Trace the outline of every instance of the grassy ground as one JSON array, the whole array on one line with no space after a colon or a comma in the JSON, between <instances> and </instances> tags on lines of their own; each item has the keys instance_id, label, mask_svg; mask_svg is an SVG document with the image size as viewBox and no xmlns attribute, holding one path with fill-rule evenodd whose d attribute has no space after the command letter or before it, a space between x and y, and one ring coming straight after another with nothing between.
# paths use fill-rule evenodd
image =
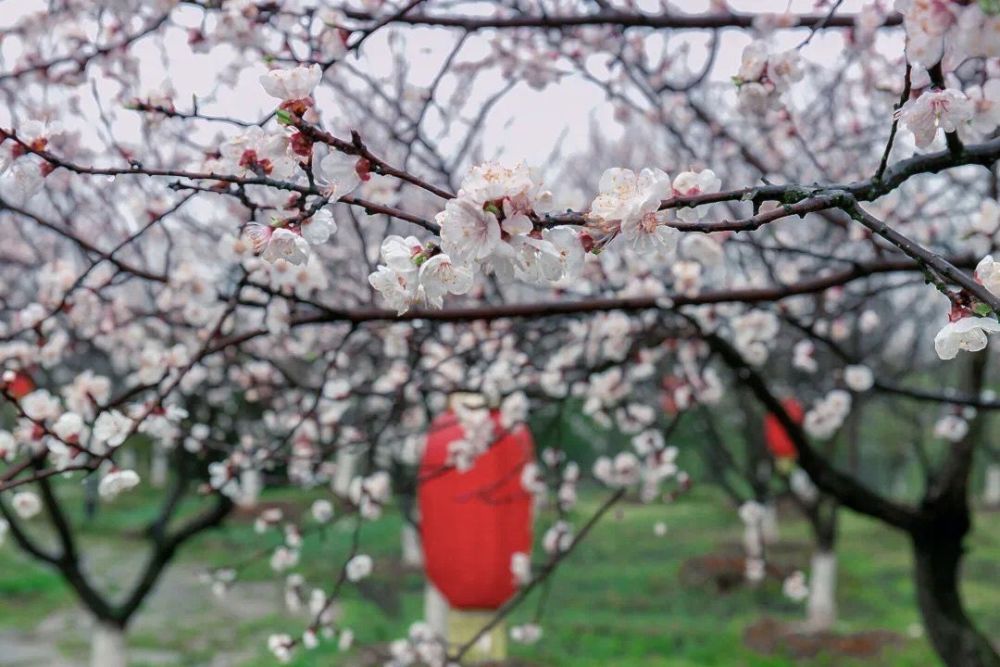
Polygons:
<instances>
[{"instance_id":1,"label":"grassy ground","mask_svg":"<svg viewBox=\"0 0 1000 667\"><path fill-rule=\"evenodd\" d=\"M543 641L532 647L514 647L514 654L530 665L617 666L687 666L884 665L923 667L938 664L920 630L910 577L910 558L903 538L874 523L843 511L841 544L840 633L882 628L901 634L901 641L862 662L828 654L801 660L782 653L763 655L744 646L744 631L763 616L789 621L802 617L803 608L782 597L776 581L758 589L739 588L725 595L682 581L679 572L687 558L734 549L741 533L735 515L710 491L697 491L671 507L623 505L616 515L608 515L554 578L545 606ZM249 667L274 665L263 644L271 631L301 632L304 619L281 612L281 587L269 572L265 557L242 570L243 592L238 586L227 603L213 600L207 589L194 583L204 563L226 565L246 559L262 546L248 523L242 523L203 537L187 548L132 632L129 644L139 651L136 664L237 664ZM343 624L353 628L360 644L383 642L402 636L410 623L422 615L422 578L397 567L399 519L391 516L365 527L362 536L366 551L376 557L375 573L363 594L351 588L342 607ZM63 615L63 627L77 625L73 599L56 575L29 562L8 542L0 551L0 637L45 640L42 629ZM990 636L1000 638L1000 514L978 515L965 570L964 593L972 616ZM138 543L120 537L122 526L137 525L149 512L142 498L124 496L86 531L85 547L95 553L89 568L96 573L138 562ZM311 582L328 583L338 569L349 540L348 525L306 539L301 571ZM791 515L782 521L783 559L790 565L807 566L807 527ZM291 663L300 667L357 663L328 644L299 656ZM56 642L70 664L78 664L86 650L86 632L59 632ZM540 601L537 594L514 615L514 622L531 619ZM308 501L281 492L268 495L268 501L306 505ZM592 511L599 499L596 495L581 503L580 518ZM662 520L670 526L666 537L654 537L653 525ZM107 586L123 588L120 576L103 577ZM218 661L221 653L231 656L228 663Z\"/></svg>"}]
</instances>

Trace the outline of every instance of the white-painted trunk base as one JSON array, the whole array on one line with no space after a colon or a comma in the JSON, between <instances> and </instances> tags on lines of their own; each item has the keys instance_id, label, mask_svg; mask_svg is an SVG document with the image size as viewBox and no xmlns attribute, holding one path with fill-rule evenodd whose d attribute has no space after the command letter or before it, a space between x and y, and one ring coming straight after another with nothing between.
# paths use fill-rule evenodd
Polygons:
<instances>
[{"instance_id":1,"label":"white-painted trunk base","mask_svg":"<svg viewBox=\"0 0 1000 667\"><path fill-rule=\"evenodd\" d=\"M749 523L744 526L743 540L746 557L754 559L760 558L763 554L763 545L762 532L759 524Z\"/></svg>"},{"instance_id":2,"label":"white-painted trunk base","mask_svg":"<svg viewBox=\"0 0 1000 667\"><path fill-rule=\"evenodd\" d=\"M150 484L155 488L163 488L167 483L169 466L167 452L159 447L154 447L150 464Z\"/></svg>"},{"instance_id":3,"label":"white-painted trunk base","mask_svg":"<svg viewBox=\"0 0 1000 667\"><path fill-rule=\"evenodd\" d=\"M120 454L118 458L118 463L119 467L125 470L135 470L137 467L137 458L135 450L130 447L126 447L119 450Z\"/></svg>"},{"instance_id":4,"label":"white-painted trunk base","mask_svg":"<svg viewBox=\"0 0 1000 667\"><path fill-rule=\"evenodd\" d=\"M836 621L837 612L836 599L836 585L837 557L834 552L818 551L812 555L809 582L809 596L807 606L808 619L807 624L809 629L814 632L825 631L830 629Z\"/></svg>"},{"instance_id":5,"label":"white-painted trunk base","mask_svg":"<svg viewBox=\"0 0 1000 667\"><path fill-rule=\"evenodd\" d=\"M450 607L447 601L434 585L428 581L425 586L424 607L424 620L432 629L436 635L447 641L448 639L448 618Z\"/></svg>"},{"instance_id":6,"label":"white-painted trunk base","mask_svg":"<svg viewBox=\"0 0 1000 667\"><path fill-rule=\"evenodd\" d=\"M245 469L240 474L240 494L238 500L238 505L243 508L247 509L251 509L257 506L263 486L262 474L259 470L253 469Z\"/></svg>"},{"instance_id":7,"label":"white-painted trunk base","mask_svg":"<svg viewBox=\"0 0 1000 667\"><path fill-rule=\"evenodd\" d=\"M986 505L990 507L1000 507L1000 463L989 463L986 468L985 483L983 500Z\"/></svg>"},{"instance_id":8,"label":"white-painted trunk base","mask_svg":"<svg viewBox=\"0 0 1000 667\"><path fill-rule=\"evenodd\" d=\"M106 623L98 622L94 629L91 641L91 667L127 667L126 644L126 636L123 629Z\"/></svg>"},{"instance_id":9,"label":"white-painted trunk base","mask_svg":"<svg viewBox=\"0 0 1000 667\"><path fill-rule=\"evenodd\" d=\"M350 484L354 476L360 454L356 451L350 448L343 448L337 451L336 462L336 469L334 474L333 487L333 492L340 496L347 496L350 488Z\"/></svg>"},{"instance_id":10,"label":"white-painted trunk base","mask_svg":"<svg viewBox=\"0 0 1000 667\"><path fill-rule=\"evenodd\" d=\"M408 567L419 568L423 566L423 558L422 547L419 533L415 527L408 522L404 522L400 533L402 556L403 564Z\"/></svg>"},{"instance_id":11,"label":"white-painted trunk base","mask_svg":"<svg viewBox=\"0 0 1000 667\"><path fill-rule=\"evenodd\" d=\"M764 544L770 545L778 542L780 538L780 533L777 509L772 501L764 505L761 523L761 531Z\"/></svg>"}]
</instances>

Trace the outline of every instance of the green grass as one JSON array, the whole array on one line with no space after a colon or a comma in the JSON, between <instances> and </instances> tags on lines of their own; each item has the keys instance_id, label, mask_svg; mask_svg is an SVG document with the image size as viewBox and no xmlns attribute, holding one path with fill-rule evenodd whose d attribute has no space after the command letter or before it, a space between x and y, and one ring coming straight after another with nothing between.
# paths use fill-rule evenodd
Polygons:
<instances>
[{"instance_id":1,"label":"green grass","mask_svg":"<svg viewBox=\"0 0 1000 667\"><path fill-rule=\"evenodd\" d=\"M711 491L700 490L670 506L625 505L605 518L553 578L543 616L544 639L534 647L513 647L513 654L531 665L700 667L710 665L767 667L871 664L920 667L939 664L925 638L908 638L908 631L919 621L910 576L911 562L905 539L878 524L845 511L841 513L839 633L883 628L903 635L903 641L864 663L826 654L806 661L785 655L761 655L744 646L745 627L766 616L789 622L801 618L805 610L783 597L776 581L758 589L742 588L724 595L683 584L678 576L682 564L692 557L734 548L742 533L735 514ZM397 616L386 615L370 600L350 587L343 601L342 622L354 630L359 644L384 642L401 636L422 611L422 579L417 573L402 573L393 566L398 550L399 517L391 515L362 529L363 549L377 559L371 585L402 608ZM258 620L238 622L213 618L207 588L204 614L173 619L155 631L138 631L130 637L130 646L182 651L185 665L207 664L215 651L242 647L257 655L244 663L249 667L274 665L264 646L269 632L301 633L303 619L278 612ZM55 609L75 604L57 576L23 558L10 543L0 549L0 630L31 628ZM965 566L964 594L971 615L986 634L1000 637L1000 514L979 514ZM197 538L180 556L181 565L229 565L280 539L276 534L261 538L247 521ZM337 525L307 538L300 570L313 585L330 585L350 542L350 525ZM85 530L84 546L102 542L102 549L137 549L141 543L116 536L150 516L141 496L125 496ZM801 545L784 557L791 565L807 567L809 535L805 524L791 515L782 521L782 541ZM298 654L292 664L300 667L341 664L344 659L334 645L324 644L314 651ZM273 581L265 556L242 570L242 581ZM531 620L539 604L537 592L513 616L512 623ZM288 491L267 494L268 501L309 503L306 498ZM581 522L596 506L599 496L589 493L575 515ZM653 525L664 520L670 528L666 537L654 537ZM76 652L84 647L67 640L64 649Z\"/></svg>"}]
</instances>

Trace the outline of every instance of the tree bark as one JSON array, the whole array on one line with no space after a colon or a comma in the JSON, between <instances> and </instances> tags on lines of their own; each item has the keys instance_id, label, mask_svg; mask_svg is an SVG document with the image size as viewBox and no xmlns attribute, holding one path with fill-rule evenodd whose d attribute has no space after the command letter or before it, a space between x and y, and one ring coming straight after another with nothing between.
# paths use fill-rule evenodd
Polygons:
<instances>
[{"instance_id":1,"label":"tree bark","mask_svg":"<svg viewBox=\"0 0 1000 667\"><path fill-rule=\"evenodd\" d=\"M912 538L915 561L918 602L927 633L937 653L949 667L1000 667L1000 657L988 639L975 628L965 612L959 588L959 574L963 552L962 541L969 527L968 513L963 516L949 516L932 524L923 530L915 531Z\"/></svg>"},{"instance_id":2,"label":"tree bark","mask_svg":"<svg viewBox=\"0 0 1000 667\"><path fill-rule=\"evenodd\" d=\"M127 667L126 637L124 628L118 625L112 624L105 621L98 620L93 632L91 646L91 667Z\"/></svg>"}]
</instances>

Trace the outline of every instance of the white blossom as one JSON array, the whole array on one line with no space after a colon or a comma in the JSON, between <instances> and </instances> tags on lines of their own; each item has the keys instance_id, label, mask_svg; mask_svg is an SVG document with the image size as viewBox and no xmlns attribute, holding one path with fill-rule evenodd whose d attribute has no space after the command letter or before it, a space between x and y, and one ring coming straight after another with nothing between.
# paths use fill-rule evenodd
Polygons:
<instances>
[{"instance_id":1,"label":"white blossom","mask_svg":"<svg viewBox=\"0 0 1000 667\"><path fill-rule=\"evenodd\" d=\"M968 87L965 92L973 107L973 115L968 122L959 126L960 137L965 141L979 141L990 136L1000 123L1000 78L991 78L981 86L977 85Z\"/></svg>"},{"instance_id":2,"label":"white blossom","mask_svg":"<svg viewBox=\"0 0 1000 667\"><path fill-rule=\"evenodd\" d=\"M548 529L543 537L543 549L550 555L564 552L569 549L573 542L574 537L572 527L567 522L559 520Z\"/></svg>"},{"instance_id":3,"label":"white blossom","mask_svg":"<svg viewBox=\"0 0 1000 667\"><path fill-rule=\"evenodd\" d=\"M529 583L532 578L532 573L531 560L529 555L523 552L516 552L512 554L510 567L516 586L523 586Z\"/></svg>"},{"instance_id":4,"label":"white blossom","mask_svg":"<svg viewBox=\"0 0 1000 667\"><path fill-rule=\"evenodd\" d=\"M659 210L661 201L671 196L673 191L669 175L659 169L643 169L638 175L629 169L613 168L605 171L600 179L598 196L592 202L590 216L606 223L619 223L621 242L639 253L659 251L671 252L676 249L679 232L671 227L666 226L667 214Z\"/></svg>"},{"instance_id":5,"label":"white blossom","mask_svg":"<svg viewBox=\"0 0 1000 667\"><path fill-rule=\"evenodd\" d=\"M465 266L456 266L448 255L442 253L433 256L422 263L419 268L418 276L419 284L423 291L423 295L428 305L439 308L443 307L443 297L447 294L465 294L472 288L474 280L472 270Z\"/></svg>"},{"instance_id":6,"label":"white blossom","mask_svg":"<svg viewBox=\"0 0 1000 667\"><path fill-rule=\"evenodd\" d=\"M975 113L974 105L961 91L950 89L943 90L927 90L915 99L908 100L897 113L900 122L913 133L916 145L921 148L929 146L934 140L939 129L949 132L955 131L961 126L972 119Z\"/></svg>"},{"instance_id":7,"label":"white blossom","mask_svg":"<svg viewBox=\"0 0 1000 667\"><path fill-rule=\"evenodd\" d=\"M804 430L811 436L823 440L831 438L840 428L850 411L852 402L851 396L848 392L841 390L832 390L824 397L815 403L811 409L806 412L803 423Z\"/></svg>"},{"instance_id":8,"label":"white blossom","mask_svg":"<svg viewBox=\"0 0 1000 667\"><path fill-rule=\"evenodd\" d=\"M99 495L106 500L114 500L121 492L129 490L137 486L141 480L139 476L134 470L119 470L115 469L105 474L100 481L98 488Z\"/></svg>"},{"instance_id":9,"label":"white blossom","mask_svg":"<svg viewBox=\"0 0 1000 667\"><path fill-rule=\"evenodd\" d=\"M721 187L721 181L711 169L706 169L699 171L688 171L682 172L674 179L672 187L676 197L691 197L718 192ZM694 222L703 217L708 211L708 206L684 207L678 209L676 214L679 219L688 222Z\"/></svg>"},{"instance_id":10,"label":"white blossom","mask_svg":"<svg viewBox=\"0 0 1000 667\"><path fill-rule=\"evenodd\" d=\"M767 46L763 41L756 41L746 46L742 54L740 67L734 81L738 87L738 96L741 108L748 113L764 113L778 106L779 95L787 90L804 76L799 51L794 49L775 54L769 54Z\"/></svg>"},{"instance_id":11,"label":"white blossom","mask_svg":"<svg viewBox=\"0 0 1000 667\"><path fill-rule=\"evenodd\" d=\"M967 434L969 429L969 425L967 421L958 415L948 415L943 417L935 424L934 431L935 437L942 438L951 442L960 442Z\"/></svg>"},{"instance_id":12,"label":"white blossom","mask_svg":"<svg viewBox=\"0 0 1000 667\"><path fill-rule=\"evenodd\" d=\"M44 421L48 419L58 418L62 411L58 400L54 397L45 389L36 389L22 398L20 402L21 408L30 419L37 421Z\"/></svg>"},{"instance_id":13,"label":"white blossom","mask_svg":"<svg viewBox=\"0 0 1000 667\"><path fill-rule=\"evenodd\" d=\"M259 78L261 84L268 95L286 101L299 100L310 96L322 77L322 69L317 63L310 66L299 66L289 70L275 69L268 72Z\"/></svg>"},{"instance_id":14,"label":"white blossom","mask_svg":"<svg viewBox=\"0 0 1000 667\"><path fill-rule=\"evenodd\" d=\"M224 142L219 149L221 157L218 163L210 163L208 168L216 168L220 171L240 177L251 177L261 175L276 179L286 179L291 177L297 169L297 159L291 151L288 137L280 132L269 132L259 127L254 126Z\"/></svg>"},{"instance_id":15,"label":"white blossom","mask_svg":"<svg viewBox=\"0 0 1000 667\"><path fill-rule=\"evenodd\" d=\"M319 161L318 174L324 184L324 191L332 199L338 199L354 191L361 183L361 178L358 172L358 157L332 150Z\"/></svg>"},{"instance_id":16,"label":"white blossom","mask_svg":"<svg viewBox=\"0 0 1000 667\"><path fill-rule=\"evenodd\" d=\"M541 627L536 624L529 623L511 626L510 633L511 640L517 643L529 645L536 643L541 639L543 633Z\"/></svg>"},{"instance_id":17,"label":"white blossom","mask_svg":"<svg viewBox=\"0 0 1000 667\"><path fill-rule=\"evenodd\" d=\"M501 403L500 410L500 423L503 428L508 429L512 428L516 425L525 421L528 415L529 402L524 392L516 392L506 397Z\"/></svg>"},{"instance_id":18,"label":"white blossom","mask_svg":"<svg viewBox=\"0 0 1000 667\"><path fill-rule=\"evenodd\" d=\"M991 317L983 317L969 316L947 323L936 335L934 341L935 350L941 360L949 360L955 358L960 350L975 352L984 349L987 344L987 333L994 333L1000 331L1000 322Z\"/></svg>"},{"instance_id":19,"label":"white blossom","mask_svg":"<svg viewBox=\"0 0 1000 667\"><path fill-rule=\"evenodd\" d=\"M365 578L370 575L373 569L373 562L371 557L365 554L358 554L351 558L345 566L345 571L347 579L352 582L357 582Z\"/></svg>"},{"instance_id":20,"label":"white blossom","mask_svg":"<svg viewBox=\"0 0 1000 667\"><path fill-rule=\"evenodd\" d=\"M14 206L22 207L30 201L43 188L45 176L42 170L43 162L36 155L26 155L17 159L4 170L0 163L0 197Z\"/></svg>"},{"instance_id":21,"label":"white blossom","mask_svg":"<svg viewBox=\"0 0 1000 667\"><path fill-rule=\"evenodd\" d=\"M459 197L448 202L444 212L437 217L441 228L442 247L447 254L459 262L466 263L483 260L492 255L500 242L501 228L496 216L493 212L484 210L481 205L467 199Z\"/></svg>"},{"instance_id":22,"label":"white blossom","mask_svg":"<svg viewBox=\"0 0 1000 667\"><path fill-rule=\"evenodd\" d=\"M367 477L355 477L351 482L348 494L349 498L358 508L362 517L371 520L380 518L382 509L388 501L391 490L391 484L389 475L385 470L380 470Z\"/></svg>"},{"instance_id":23,"label":"white blossom","mask_svg":"<svg viewBox=\"0 0 1000 667\"><path fill-rule=\"evenodd\" d=\"M272 231L266 247L261 254L262 259L272 263L280 259L294 265L301 265L307 263L309 256L309 245L303 237L288 229L279 228Z\"/></svg>"},{"instance_id":24,"label":"white blossom","mask_svg":"<svg viewBox=\"0 0 1000 667\"><path fill-rule=\"evenodd\" d=\"M133 421L117 410L110 410L101 413L95 421L91 437L97 442L112 447L116 447L122 444L133 427Z\"/></svg>"},{"instance_id":25,"label":"white blossom","mask_svg":"<svg viewBox=\"0 0 1000 667\"><path fill-rule=\"evenodd\" d=\"M565 278L572 279L578 277L583 268L586 253L578 233L574 228L567 226L558 226L543 230L542 235L544 240L551 244L560 267L561 275Z\"/></svg>"},{"instance_id":26,"label":"white blossom","mask_svg":"<svg viewBox=\"0 0 1000 667\"><path fill-rule=\"evenodd\" d=\"M270 560L270 567L276 572L283 572L297 565L299 561L299 551L284 545L280 545L275 549Z\"/></svg>"},{"instance_id":27,"label":"white blossom","mask_svg":"<svg viewBox=\"0 0 1000 667\"><path fill-rule=\"evenodd\" d=\"M811 340L802 340L797 342L793 348L793 365L794 367L807 373L815 373L818 369L818 365L815 358L815 346Z\"/></svg>"},{"instance_id":28,"label":"white blossom","mask_svg":"<svg viewBox=\"0 0 1000 667\"><path fill-rule=\"evenodd\" d=\"M28 491L21 491L14 494L11 502L14 510L19 517L23 519L30 519L38 515L41 510L41 501L35 493Z\"/></svg>"},{"instance_id":29,"label":"white blossom","mask_svg":"<svg viewBox=\"0 0 1000 667\"><path fill-rule=\"evenodd\" d=\"M292 655L292 651L293 641L290 635L286 634L273 634L269 636L267 641L268 649L280 663L284 664L290 662Z\"/></svg>"},{"instance_id":30,"label":"white blossom","mask_svg":"<svg viewBox=\"0 0 1000 667\"><path fill-rule=\"evenodd\" d=\"M874 374L870 368L861 364L845 366L844 373L844 378L845 382L850 389L855 392L862 393L869 390L874 385Z\"/></svg>"},{"instance_id":31,"label":"white blossom","mask_svg":"<svg viewBox=\"0 0 1000 667\"><path fill-rule=\"evenodd\" d=\"M975 272L975 276L978 282L982 284L989 292L1000 298L1000 262L995 261L992 256L988 255L981 260L977 266Z\"/></svg>"},{"instance_id":32,"label":"white blossom","mask_svg":"<svg viewBox=\"0 0 1000 667\"><path fill-rule=\"evenodd\" d=\"M337 231L337 226L332 214L326 207L318 211L301 225L301 229L302 237L311 245L316 245L324 243L329 239L330 235Z\"/></svg>"},{"instance_id":33,"label":"white blossom","mask_svg":"<svg viewBox=\"0 0 1000 667\"><path fill-rule=\"evenodd\" d=\"M311 507L311 513L315 521L319 523L326 523L330 521L333 516L334 512L333 504L329 500L323 499L319 499L314 501Z\"/></svg>"}]
</instances>

